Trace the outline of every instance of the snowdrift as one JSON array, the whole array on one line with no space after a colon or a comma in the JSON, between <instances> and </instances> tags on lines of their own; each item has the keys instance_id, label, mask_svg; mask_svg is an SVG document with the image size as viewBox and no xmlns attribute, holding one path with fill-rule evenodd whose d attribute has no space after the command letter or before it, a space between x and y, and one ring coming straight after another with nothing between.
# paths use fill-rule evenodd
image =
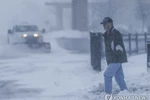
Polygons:
<instances>
[{"instance_id":1,"label":"snowdrift","mask_svg":"<svg viewBox=\"0 0 150 100\"><path fill-rule=\"evenodd\" d=\"M55 39L56 42L59 47L69 51L72 52L88 53L90 49L90 43L89 36L88 32L83 32L71 30L64 30L66 31L61 31L50 33L52 39Z\"/></svg>"}]
</instances>

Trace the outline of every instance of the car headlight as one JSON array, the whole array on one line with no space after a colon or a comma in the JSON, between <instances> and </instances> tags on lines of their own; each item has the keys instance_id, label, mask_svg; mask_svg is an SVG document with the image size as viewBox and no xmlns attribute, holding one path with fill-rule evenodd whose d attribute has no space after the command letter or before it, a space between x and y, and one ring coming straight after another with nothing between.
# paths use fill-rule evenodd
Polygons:
<instances>
[{"instance_id":1,"label":"car headlight","mask_svg":"<svg viewBox=\"0 0 150 100\"><path fill-rule=\"evenodd\" d=\"M28 35L27 34L23 34L23 37L27 37Z\"/></svg>"},{"instance_id":2,"label":"car headlight","mask_svg":"<svg viewBox=\"0 0 150 100\"><path fill-rule=\"evenodd\" d=\"M35 34L32 36L37 37L39 36L39 34Z\"/></svg>"}]
</instances>

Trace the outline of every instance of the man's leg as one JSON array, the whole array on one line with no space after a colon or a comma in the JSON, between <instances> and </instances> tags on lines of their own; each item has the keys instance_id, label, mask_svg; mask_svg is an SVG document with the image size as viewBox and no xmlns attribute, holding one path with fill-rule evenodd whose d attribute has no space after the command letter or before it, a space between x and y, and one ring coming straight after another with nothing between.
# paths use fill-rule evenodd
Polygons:
<instances>
[{"instance_id":1,"label":"man's leg","mask_svg":"<svg viewBox=\"0 0 150 100\"><path fill-rule=\"evenodd\" d=\"M127 89L127 87L124 79L124 75L121 63L120 66L120 67L116 73L115 78L115 79L119 86L121 90L122 91L126 89Z\"/></svg>"},{"instance_id":2,"label":"man's leg","mask_svg":"<svg viewBox=\"0 0 150 100\"><path fill-rule=\"evenodd\" d=\"M105 91L107 94L111 94L112 92L112 77L115 76L116 73L120 67L118 64L120 63L112 63L111 65L110 63L104 74L105 87Z\"/></svg>"}]
</instances>

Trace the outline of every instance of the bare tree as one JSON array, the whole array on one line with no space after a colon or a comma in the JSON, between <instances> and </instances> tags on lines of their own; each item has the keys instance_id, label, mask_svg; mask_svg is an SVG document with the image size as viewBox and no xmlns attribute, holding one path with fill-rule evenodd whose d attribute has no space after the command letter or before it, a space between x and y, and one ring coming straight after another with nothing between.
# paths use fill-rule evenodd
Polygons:
<instances>
[{"instance_id":1,"label":"bare tree","mask_svg":"<svg viewBox=\"0 0 150 100\"><path fill-rule=\"evenodd\" d=\"M136 18L142 21L142 32L144 32L144 27L145 29L146 22L150 17L149 18L150 14L150 3L147 2L147 0L137 0L137 5Z\"/></svg>"}]
</instances>

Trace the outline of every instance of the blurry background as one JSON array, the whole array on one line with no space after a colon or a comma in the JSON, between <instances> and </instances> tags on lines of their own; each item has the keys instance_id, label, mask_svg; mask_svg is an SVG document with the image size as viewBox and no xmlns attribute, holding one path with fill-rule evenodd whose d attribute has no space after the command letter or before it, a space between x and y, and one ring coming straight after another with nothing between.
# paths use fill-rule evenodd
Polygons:
<instances>
[{"instance_id":1,"label":"blurry background","mask_svg":"<svg viewBox=\"0 0 150 100\"><path fill-rule=\"evenodd\" d=\"M72 24L71 3L72 0L12 0L14 1L6 0L0 0L2 1L0 4L1 9L0 10L1 14L0 19L1 32L5 32L8 28L8 27L12 27L12 25L27 21L28 22L37 24L41 27L47 28L51 31L67 29L71 29L72 28ZM109 16L113 18L115 23L116 27L120 28L124 28L124 29L129 31L130 32L138 32L147 31L147 29L149 25L150 5L149 0L87 0L88 2L88 30L92 30L99 31L103 29L99 24L100 22L105 16ZM55 8L60 8L60 10Z\"/></svg>"},{"instance_id":2,"label":"blurry background","mask_svg":"<svg viewBox=\"0 0 150 100\"><path fill-rule=\"evenodd\" d=\"M50 38L51 37L55 35L55 39L57 36L58 43L64 46L64 44L71 45L66 47L69 48L75 49L76 48L72 48L72 45L77 46L82 47L82 45L78 45L81 43L85 44L89 37L88 31L95 31L104 32L103 28L100 24L104 17L108 16L112 18L113 18L115 27L119 30L124 34L128 34L129 33L133 34L137 33L142 34L145 32L149 32L150 30L150 24L149 26L150 18L150 1L148 0L11 0L13 1L7 0L1 0L0 7L1 16L0 17L0 24L1 28L0 29L1 35L0 35L2 40L6 41L7 30L13 27L13 25L20 24L24 22L28 22L30 24L34 24L38 25L40 29L45 28L47 32L51 34ZM89 50L89 44L86 48ZM69 36L69 40L65 38ZM75 40L72 39L75 38L79 38ZM76 42L79 41L80 39L80 43ZM72 43L73 44L69 44L67 43ZM82 39L80 38L78 37L82 37Z\"/></svg>"},{"instance_id":3,"label":"blurry background","mask_svg":"<svg viewBox=\"0 0 150 100\"><path fill-rule=\"evenodd\" d=\"M108 67L103 56L102 63L102 72L98 73L93 71L91 64L93 65L91 60L96 61L95 65L99 67L100 63L100 48L96 48L100 46L99 41L99 37L95 43L96 38L93 38L93 51L89 52L90 50L90 36L89 31L100 32L104 32L103 27L100 23L104 17L109 16L113 18L115 27L121 31L124 35L123 36L124 41L127 52L130 55L145 53L144 55L129 57L129 63L125 64L124 66L126 78L129 88L135 95L139 94L147 97L150 93L150 76L147 72L146 53L147 40L150 40L150 34L144 34L144 32L150 33L149 29L150 15L150 0L0 0L0 100L37 100L37 98L43 100L104 100L99 98L105 97L99 92L103 91L103 75L104 69ZM7 44L7 30L12 29L14 25L23 23L25 22L37 25L41 29L46 28L46 34L44 34L44 41L51 43L52 52L48 54L36 52L36 50L32 50L26 46L18 45L11 45ZM114 92L118 94L119 89L116 83L112 85L114 85ZM90 54L93 53L93 56Z\"/></svg>"}]
</instances>

